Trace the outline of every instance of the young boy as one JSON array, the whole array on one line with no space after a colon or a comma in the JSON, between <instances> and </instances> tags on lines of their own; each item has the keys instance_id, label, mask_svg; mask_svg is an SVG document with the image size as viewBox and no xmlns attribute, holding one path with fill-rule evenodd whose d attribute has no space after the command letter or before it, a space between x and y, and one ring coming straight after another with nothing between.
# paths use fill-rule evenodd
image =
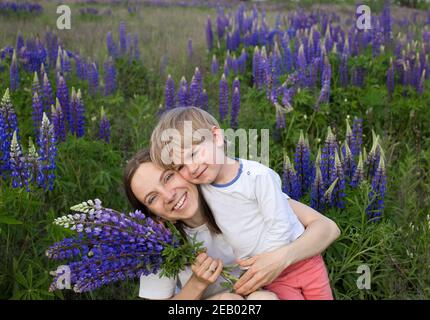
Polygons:
<instances>
[{"instance_id":1,"label":"young boy","mask_svg":"<svg viewBox=\"0 0 430 320\"><path fill-rule=\"evenodd\" d=\"M243 159L231 159L225 153L225 141L218 123L213 116L203 110L192 107L174 109L165 113L151 135L151 157L154 162L163 167L176 167L184 178L192 183L201 185L201 190L215 218L217 224L227 240L233 248L235 256L240 259L245 259L264 252L272 251L294 241L304 232L304 228L288 203L289 196L282 192L280 177L275 171L257 162ZM280 291L285 290L282 283L272 290L281 297ZM331 291L326 280L326 287L321 290L330 293L326 298L331 298ZM282 282L283 273L274 282Z\"/></svg>"}]
</instances>

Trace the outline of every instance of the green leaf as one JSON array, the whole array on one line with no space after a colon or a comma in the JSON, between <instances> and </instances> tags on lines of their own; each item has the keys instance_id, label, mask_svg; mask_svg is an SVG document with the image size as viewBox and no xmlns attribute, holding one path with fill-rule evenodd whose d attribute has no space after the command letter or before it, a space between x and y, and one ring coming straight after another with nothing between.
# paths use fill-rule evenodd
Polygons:
<instances>
[{"instance_id":1,"label":"green leaf","mask_svg":"<svg viewBox=\"0 0 430 320\"><path fill-rule=\"evenodd\" d=\"M16 219L12 217L4 216L0 216L0 224L15 225L22 224L23 222Z\"/></svg>"}]
</instances>

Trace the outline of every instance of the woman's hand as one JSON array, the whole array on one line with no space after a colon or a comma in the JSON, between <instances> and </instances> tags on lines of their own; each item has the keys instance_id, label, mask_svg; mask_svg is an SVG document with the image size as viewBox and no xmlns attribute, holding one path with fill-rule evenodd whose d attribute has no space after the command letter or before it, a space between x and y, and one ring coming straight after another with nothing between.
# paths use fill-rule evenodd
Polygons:
<instances>
[{"instance_id":1,"label":"woman's hand","mask_svg":"<svg viewBox=\"0 0 430 320\"><path fill-rule=\"evenodd\" d=\"M303 203L290 199L289 202L294 212L305 228L304 233L297 239L293 242L271 252L261 254L245 260L237 261L242 267L250 267L245 274L238 280L234 287L237 293L241 295L247 295L256 290L270 283L280 275L282 271L290 265L321 253L334 241L339 237L340 231L336 224L331 220Z\"/></svg>"},{"instance_id":2,"label":"woman's hand","mask_svg":"<svg viewBox=\"0 0 430 320\"><path fill-rule=\"evenodd\" d=\"M238 264L243 267L250 267L240 278L234 286L236 293L244 296L248 295L262 287L270 283L279 276L284 269L289 265L289 263L285 255L285 247L282 247L274 251L260 254L248 259L242 260L238 260Z\"/></svg>"},{"instance_id":3,"label":"woman's hand","mask_svg":"<svg viewBox=\"0 0 430 320\"><path fill-rule=\"evenodd\" d=\"M205 253L200 253L197 257L194 263L191 267L193 273L193 277L199 282L206 287L215 282L221 273L223 268L223 264L221 260L217 259L216 260L210 257Z\"/></svg>"}]
</instances>

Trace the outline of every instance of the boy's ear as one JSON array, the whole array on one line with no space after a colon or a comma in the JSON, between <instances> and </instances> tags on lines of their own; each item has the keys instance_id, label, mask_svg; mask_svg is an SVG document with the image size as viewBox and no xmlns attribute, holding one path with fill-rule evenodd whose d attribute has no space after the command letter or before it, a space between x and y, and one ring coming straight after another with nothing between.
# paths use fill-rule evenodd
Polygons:
<instances>
[{"instance_id":1,"label":"boy's ear","mask_svg":"<svg viewBox=\"0 0 430 320\"><path fill-rule=\"evenodd\" d=\"M224 144L224 136L222 131L223 130L218 127L214 126L211 129L212 134L214 138L215 143L217 147L222 147Z\"/></svg>"}]
</instances>

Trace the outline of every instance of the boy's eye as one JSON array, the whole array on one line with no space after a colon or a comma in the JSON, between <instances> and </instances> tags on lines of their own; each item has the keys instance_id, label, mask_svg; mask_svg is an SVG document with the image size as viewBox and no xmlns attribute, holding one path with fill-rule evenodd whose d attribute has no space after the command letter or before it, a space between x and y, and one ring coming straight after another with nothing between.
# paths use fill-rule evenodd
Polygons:
<instances>
[{"instance_id":1,"label":"boy's eye","mask_svg":"<svg viewBox=\"0 0 430 320\"><path fill-rule=\"evenodd\" d=\"M165 182L167 182L173 177L173 173L169 173L165 175L165 180L164 178Z\"/></svg>"},{"instance_id":2,"label":"boy's eye","mask_svg":"<svg viewBox=\"0 0 430 320\"><path fill-rule=\"evenodd\" d=\"M176 169L177 171L181 171L184 167L184 165L179 165Z\"/></svg>"}]
</instances>

